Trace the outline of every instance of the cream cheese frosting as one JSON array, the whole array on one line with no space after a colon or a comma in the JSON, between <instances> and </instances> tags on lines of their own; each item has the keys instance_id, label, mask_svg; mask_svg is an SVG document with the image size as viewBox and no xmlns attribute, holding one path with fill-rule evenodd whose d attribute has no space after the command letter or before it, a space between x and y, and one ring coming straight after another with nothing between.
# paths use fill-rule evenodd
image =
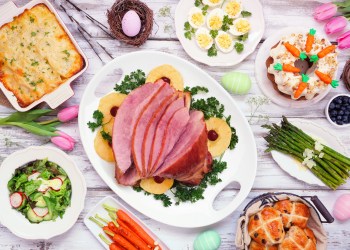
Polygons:
<instances>
[{"instance_id":1,"label":"cream cheese frosting","mask_svg":"<svg viewBox=\"0 0 350 250\"><path fill-rule=\"evenodd\" d=\"M331 43L327 39L315 36L315 40L311 50L308 54L305 51L305 46L307 38L307 33L304 34L300 33L293 33L293 34L283 37L275 48L271 49L270 54L274 61L268 68L268 73L273 74L278 88L283 93L289 95L294 99L294 93L301 81L301 73L295 73L275 70L273 66L277 63L284 64L289 64L295 66L295 62L300 58L294 56L285 48L284 43L288 42L293 45L302 52L304 52L309 58L313 55L315 55L325 48L331 45ZM336 51L335 51L328 54L314 63L312 67L308 69L306 73L309 77L308 86L302 93L299 98L303 96L307 99L311 99L316 95L326 90L329 86L325 82L321 81L315 73L315 70L321 71L332 78L334 77L338 64Z\"/></svg>"}]
</instances>

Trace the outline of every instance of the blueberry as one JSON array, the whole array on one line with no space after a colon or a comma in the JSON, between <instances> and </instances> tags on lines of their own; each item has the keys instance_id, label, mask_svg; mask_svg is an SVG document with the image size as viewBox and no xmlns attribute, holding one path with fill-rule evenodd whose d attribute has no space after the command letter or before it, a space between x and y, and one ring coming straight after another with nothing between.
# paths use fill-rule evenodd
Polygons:
<instances>
[{"instance_id":1,"label":"blueberry","mask_svg":"<svg viewBox=\"0 0 350 250\"><path fill-rule=\"evenodd\" d=\"M335 107L336 109L340 109L341 106L338 104L336 104Z\"/></svg>"},{"instance_id":2,"label":"blueberry","mask_svg":"<svg viewBox=\"0 0 350 250\"><path fill-rule=\"evenodd\" d=\"M339 125L343 125L343 121L339 120L335 122Z\"/></svg>"},{"instance_id":3,"label":"blueberry","mask_svg":"<svg viewBox=\"0 0 350 250\"><path fill-rule=\"evenodd\" d=\"M338 113L338 115L342 116L343 114L344 116L344 111L342 110L341 109Z\"/></svg>"},{"instance_id":4,"label":"blueberry","mask_svg":"<svg viewBox=\"0 0 350 250\"><path fill-rule=\"evenodd\" d=\"M336 110L332 110L330 113L331 116L337 116L338 112Z\"/></svg>"},{"instance_id":5,"label":"blueberry","mask_svg":"<svg viewBox=\"0 0 350 250\"><path fill-rule=\"evenodd\" d=\"M344 107L343 105L340 109L343 111L347 110L346 109L345 105Z\"/></svg>"},{"instance_id":6,"label":"blueberry","mask_svg":"<svg viewBox=\"0 0 350 250\"><path fill-rule=\"evenodd\" d=\"M331 110L335 108L335 104L332 102L331 104L330 102L329 109L331 109Z\"/></svg>"},{"instance_id":7,"label":"blueberry","mask_svg":"<svg viewBox=\"0 0 350 250\"><path fill-rule=\"evenodd\" d=\"M342 104L343 103L342 99L338 98L340 99L336 99L336 103L338 104Z\"/></svg>"},{"instance_id":8,"label":"blueberry","mask_svg":"<svg viewBox=\"0 0 350 250\"><path fill-rule=\"evenodd\" d=\"M338 121L341 120L342 120L342 116L338 115L336 118Z\"/></svg>"},{"instance_id":9,"label":"blueberry","mask_svg":"<svg viewBox=\"0 0 350 250\"><path fill-rule=\"evenodd\" d=\"M336 117L335 116L331 116L330 118L334 123L336 121Z\"/></svg>"},{"instance_id":10,"label":"blueberry","mask_svg":"<svg viewBox=\"0 0 350 250\"><path fill-rule=\"evenodd\" d=\"M345 115L349 115L350 113L350 111L345 111L344 113Z\"/></svg>"},{"instance_id":11,"label":"blueberry","mask_svg":"<svg viewBox=\"0 0 350 250\"><path fill-rule=\"evenodd\" d=\"M344 124L348 123L348 119L347 118L343 118L343 120L342 120Z\"/></svg>"}]
</instances>

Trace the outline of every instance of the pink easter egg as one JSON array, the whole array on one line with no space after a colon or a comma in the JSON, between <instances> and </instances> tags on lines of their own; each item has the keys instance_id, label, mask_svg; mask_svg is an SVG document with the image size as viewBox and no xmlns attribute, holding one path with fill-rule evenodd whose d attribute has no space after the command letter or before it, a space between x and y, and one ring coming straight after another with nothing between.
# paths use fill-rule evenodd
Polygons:
<instances>
[{"instance_id":1,"label":"pink easter egg","mask_svg":"<svg viewBox=\"0 0 350 250\"><path fill-rule=\"evenodd\" d=\"M343 194L337 199L333 209L333 213L334 217L338 220L343 221L350 219L350 194Z\"/></svg>"},{"instance_id":2,"label":"pink easter egg","mask_svg":"<svg viewBox=\"0 0 350 250\"><path fill-rule=\"evenodd\" d=\"M141 20L137 13L133 10L129 10L131 11L126 12L122 19L122 29L124 34L130 37L133 37L140 33L141 27Z\"/></svg>"}]
</instances>

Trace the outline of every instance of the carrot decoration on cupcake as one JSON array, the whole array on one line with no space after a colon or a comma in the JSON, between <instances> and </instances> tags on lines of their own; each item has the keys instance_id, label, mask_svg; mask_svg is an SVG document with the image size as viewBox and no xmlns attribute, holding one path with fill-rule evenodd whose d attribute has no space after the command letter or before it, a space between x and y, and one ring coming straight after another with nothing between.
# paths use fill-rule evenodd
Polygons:
<instances>
[{"instance_id":1,"label":"carrot decoration on cupcake","mask_svg":"<svg viewBox=\"0 0 350 250\"><path fill-rule=\"evenodd\" d=\"M290 64L283 64L283 65L279 63L277 63L274 65L274 69L277 71L282 71L286 72L299 73L300 71L300 69Z\"/></svg>"},{"instance_id":2,"label":"carrot decoration on cupcake","mask_svg":"<svg viewBox=\"0 0 350 250\"><path fill-rule=\"evenodd\" d=\"M294 56L300 58L301 60L305 60L307 57L307 56L304 52L300 52L300 50L293 45L292 46L289 42L285 42L284 45L289 52Z\"/></svg>"},{"instance_id":3,"label":"carrot decoration on cupcake","mask_svg":"<svg viewBox=\"0 0 350 250\"><path fill-rule=\"evenodd\" d=\"M298 87L294 93L294 98L296 99L300 97L303 91L307 88L308 84L309 77L307 76L309 75L303 74L302 75L302 80L299 84Z\"/></svg>"},{"instance_id":4,"label":"carrot decoration on cupcake","mask_svg":"<svg viewBox=\"0 0 350 250\"><path fill-rule=\"evenodd\" d=\"M309 34L308 32L306 43L305 50L308 54L310 52L314 43L315 39L314 34L315 36L316 30L314 29L310 29Z\"/></svg>"},{"instance_id":5,"label":"carrot decoration on cupcake","mask_svg":"<svg viewBox=\"0 0 350 250\"><path fill-rule=\"evenodd\" d=\"M317 70L316 69L315 73L321 81L322 81L327 84L329 84L334 88L335 88L340 85L337 83L340 81L336 80L332 80L332 78L326 74L323 73Z\"/></svg>"}]
</instances>

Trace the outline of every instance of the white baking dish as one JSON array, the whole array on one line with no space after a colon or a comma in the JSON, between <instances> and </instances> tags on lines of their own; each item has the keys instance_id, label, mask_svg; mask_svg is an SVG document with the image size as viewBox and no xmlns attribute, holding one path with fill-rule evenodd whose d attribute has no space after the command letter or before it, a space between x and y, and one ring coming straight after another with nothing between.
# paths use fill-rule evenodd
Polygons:
<instances>
[{"instance_id":1,"label":"white baking dish","mask_svg":"<svg viewBox=\"0 0 350 250\"><path fill-rule=\"evenodd\" d=\"M0 27L6 23L11 22L13 18L21 14L27 9L31 8L38 4L45 4L55 15L58 21L68 35L78 51L84 59L84 68L67 80L53 91L43 96L43 97L26 107L22 107L18 104L17 99L12 92L6 89L0 80L0 88L3 92L13 107L17 110L22 112L27 111L31 109L40 103L45 102L53 109L57 107L74 95L74 92L70 85L72 81L73 81L78 77L86 70L88 66L88 62L87 58L72 35L67 28L59 16L57 12L48 0L34 0L19 8L11 1L10 1L0 7Z\"/></svg>"}]
</instances>

